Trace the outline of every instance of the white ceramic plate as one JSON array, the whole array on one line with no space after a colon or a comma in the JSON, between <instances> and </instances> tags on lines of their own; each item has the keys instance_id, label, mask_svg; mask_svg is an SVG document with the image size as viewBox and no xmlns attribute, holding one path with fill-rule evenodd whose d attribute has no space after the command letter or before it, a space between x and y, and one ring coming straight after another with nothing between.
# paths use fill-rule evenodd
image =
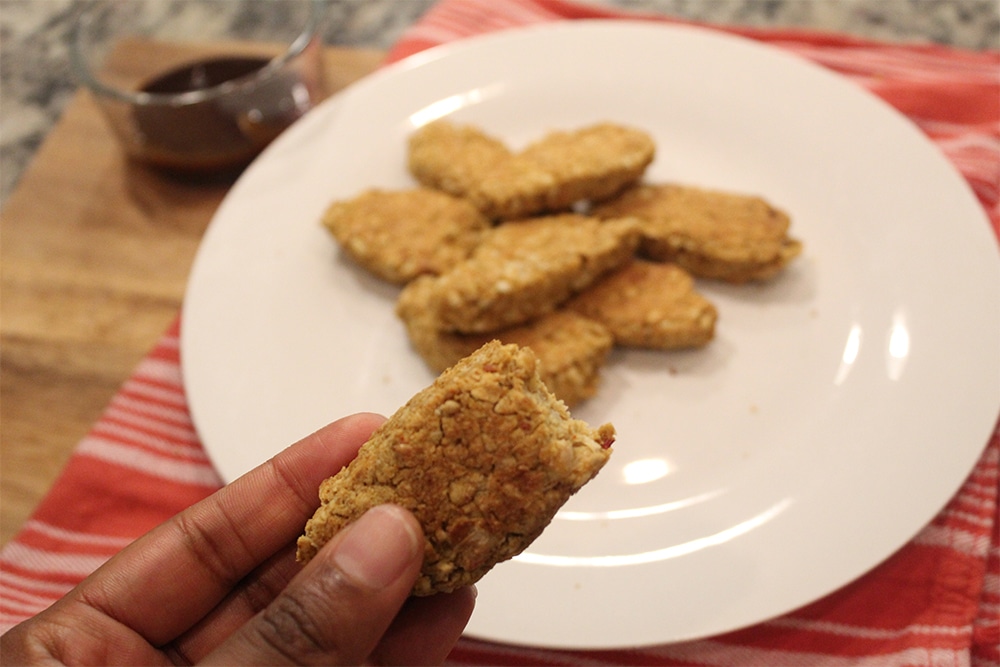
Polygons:
<instances>
[{"instance_id":1,"label":"white ceramic plate","mask_svg":"<svg viewBox=\"0 0 1000 667\"><path fill-rule=\"evenodd\" d=\"M757 43L700 29L616 22L573 22L486 36L425 53L369 77L302 119L252 165L219 209L196 260L183 312L182 357L186 387L196 427L221 475L231 480L315 428L354 411L392 412L434 377L411 350L392 309L397 289L370 277L342 257L318 220L328 203L371 187L411 187L405 167L405 141L415 127L442 116L476 124L517 147L553 128L568 129L607 119L647 129L659 147L648 177L760 194L789 211L806 251L786 272L768 284L738 287L700 283L720 311L716 340L703 350L671 353L614 351L599 396L573 411L591 423L615 422L619 435L612 460L596 480L582 490L527 552L484 578L469 634L493 640L552 647L621 647L703 637L755 623L813 601L863 574L911 538L954 494L985 445L1000 405L1000 264L986 218L962 179L915 127L880 101L834 74Z\"/></svg>"}]
</instances>

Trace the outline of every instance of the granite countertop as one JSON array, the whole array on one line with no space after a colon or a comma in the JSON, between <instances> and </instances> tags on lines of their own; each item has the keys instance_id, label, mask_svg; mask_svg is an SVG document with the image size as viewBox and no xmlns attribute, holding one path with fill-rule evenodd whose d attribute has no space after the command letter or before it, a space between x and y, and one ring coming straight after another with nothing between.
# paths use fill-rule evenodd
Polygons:
<instances>
[{"instance_id":1,"label":"granite countertop","mask_svg":"<svg viewBox=\"0 0 1000 667\"><path fill-rule=\"evenodd\" d=\"M1000 3L996 0L599 0L605 4L717 24L781 27L800 27L853 34L858 36L905 43L936 43L977 50L1000 48ZM67 59L68 18L81 0L0 0L0 206L4 202L76 88ZM433 5L435 0L331 0L329 27L325 35L326 43L387 50L403 31ZM218 34L251 39L253 26L242 20L252 3L274 3L278 0L224 0L212 30Z\"/></svg>"}]
</instances>

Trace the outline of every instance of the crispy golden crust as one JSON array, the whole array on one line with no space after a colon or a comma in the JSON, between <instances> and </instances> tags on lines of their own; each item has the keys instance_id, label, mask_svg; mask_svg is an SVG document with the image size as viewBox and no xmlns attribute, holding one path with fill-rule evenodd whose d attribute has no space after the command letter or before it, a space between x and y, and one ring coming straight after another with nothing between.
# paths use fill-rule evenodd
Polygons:
<instances>
[{"instance_id":1,"label":"crispy golden crust","mask_svg":"<svg viewBox=\"0 0 1000 667\"><path fill-rule=\"evenodd\" d=\"M461 126L445 121L436 121L421 127L410 136L408 147L408 166L411 173L419 182L429 187L436 188L456 196L464 197L498 164L508 159L512 152L500 141L471 126Z\"/></svg>"},{"instance_id":2,"label":"crispy golden crust","mask_svg":"<svg viewBox=\"0 0 1000 667\"><path fill-rule=\"evenodd\" d=\"M397 313L405 320L412 319L411 312L426 311L436 330L466 333L490 332L524 323L554 310L561 303L611 270L625 263L633 255L638 242L637 222L629 219L602 221L573 214L504 223L485 234L469 259L460 263L419 290L404 288L397 302Z\"/></svg>"},{"instance_id":3,"label":"crispy golden crust","mask_svg":"<svg viewBox=\"0 0 1000 667\"><path fill-rule=\"evenodd\" d=\"M656 147L647 133L607 122L571 132L552 132L511 159L500 162L470 193L471 200L489 216L504 219L518 218L545 212L565 210L582 201L600 201L613 196L640 178L654 157Z\"/></svg>"},{"instance_id":4,"label":"crispy golden crust","mask_svg":"<svg viewBox=\"0 0 1000 667\"><path fill-rule=\"evenodd\" d=\"M451 591L477 581L497 563L517 555L538 536L569 497L596 475L610 456L614 430L609 423L597 429L571 417L564 405L545 388L538 376L535 356L530 349L491 342L442 374L431 386L416 395L371 436L352 463L320 485L321 504L298 541L297 560L306 562L343 527L380 503L394 503L411 510L422 525L425 536L424 565L412 593L420 595Z\"/></svg>"},{"instance_id":5,"label":"crispy golden crust","mask_svg":"<svg viewBox=\"0 0 1000 667\"><path fill-rule=\"evenodd\" d=\"M429 188L420 188L399 191L369 190L350 200L335 202L328 207L322 221L346 253L362 266L381 278L402 285L420 275L442 273L469 255L483 232L490 226L488 221L476 208L466 201Z\"/></svg>"},{"instance_id":6,"label":"crispy golden crust","mask_svg":"<svg viewBox=\"0 0 1000 667\"><path fill-rule=\"evenodd\" d=\"M565 307L601 323L609 329L617 345L661 349L670 349L703 346L713 338L717 314L716 307L694 289L694 281L688 273L676 265L636 260L609 275L568 302Z\"/></svg>"},{"instance_id":7,"label":"crispy golden crust","mask_svg":"<svg viewBox=\"0 0 1000 667\"><path fill-rule=\"evenodd\" d=\"M766 279L776 274L801 252L801 243L787 235L790 222L788 215L757 197L669 184L643 184L627 190L617 198L595 209L593 214L599 217L635 216L643 220L641 252L656 261L674 262L697 276L720 279L735 283Z\"/></svg>"},{"instance_id":8,"label":"crispy golden crust","mask_svg":"<svg viewBox=\"0 0 1000 667\"><path fill-rule=\"evenodd\" d=\"M420 182L469 199L490 218L512 219L567 210L579 201L599 201L610 197L639 180L655 155L655 145L650 136L639 130L609 123L602 123L571 132L553 132L516 154L510 153L503 144L473 127L452 125L446 121L438 121L420 129L411 136L408 162L411 172Z\"/></svg>"},{"instance_id":9,"label":"crispy golden crust","mask_svg":"<svg viewBox=\"0 0 1000 667\"><path fill-rule=\"evenodd\" d=\"M437 331L425 318L413 316L405 323L413 347L433 371L441 372L492 339L533 349L538 358L540 375L546 386L569 408L594 395L598 388L601 370L615 341L605 326L575 312L559 310L526 324L486 334L457 334Z\"/></svg>"}]
</instances>

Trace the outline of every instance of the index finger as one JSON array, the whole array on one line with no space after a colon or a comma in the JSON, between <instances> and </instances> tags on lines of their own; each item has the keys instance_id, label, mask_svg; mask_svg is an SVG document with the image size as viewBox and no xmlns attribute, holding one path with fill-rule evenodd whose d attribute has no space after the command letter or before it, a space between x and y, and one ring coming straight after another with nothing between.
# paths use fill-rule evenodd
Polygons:
<instances>
[{"instance_id":1,"label":"index finger","mask_svg":"<svg viewBox=\"0 0 1000 667\"><path fill-rule=\"evenodd\" d=\"M313 433L208 498L186 509L129 546L86 580L71 595L138 632L152 645L161 645L175 638L209 612L249 572L295 539L320 502L317 493L320 483L354 459L358 449L385 418L372 414L361 414L343 418Z\"/></svg>"}]
</instances>

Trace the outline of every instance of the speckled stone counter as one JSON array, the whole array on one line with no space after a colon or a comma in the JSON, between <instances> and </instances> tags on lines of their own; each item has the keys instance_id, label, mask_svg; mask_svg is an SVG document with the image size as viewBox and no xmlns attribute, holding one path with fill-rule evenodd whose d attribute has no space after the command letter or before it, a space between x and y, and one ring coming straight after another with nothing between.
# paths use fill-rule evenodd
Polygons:
<instances>
[{"instance_id":1,"label":"speckled stone counter","mask_svg":"<svg viewBox=\"0 0 1000 667\"><path fill-rule=\"evenodd\" d=\"M806 28L846 33L881 40L915 43L937 43L978 50L1000 48L1000 0L601 0L604 4L715 24ZM4 202L76 88L66 54L70 19L79 0L0 0L0 204ZM330 44L387 49L408 26L432 6L435 0L331 0L325 40ZM259 15L262 5L275 5L280 0L225 0L213 24L202 26L207 34L248 39L261 36L254 30L261 22L245 20L252 11Z\"/></svg>"}]
</instances>

